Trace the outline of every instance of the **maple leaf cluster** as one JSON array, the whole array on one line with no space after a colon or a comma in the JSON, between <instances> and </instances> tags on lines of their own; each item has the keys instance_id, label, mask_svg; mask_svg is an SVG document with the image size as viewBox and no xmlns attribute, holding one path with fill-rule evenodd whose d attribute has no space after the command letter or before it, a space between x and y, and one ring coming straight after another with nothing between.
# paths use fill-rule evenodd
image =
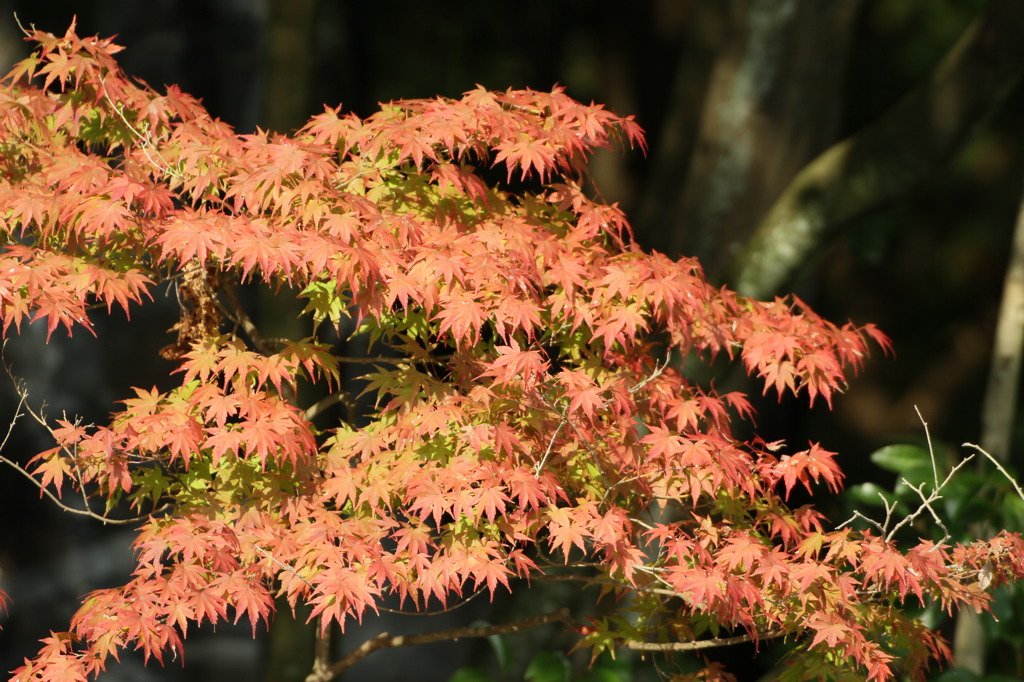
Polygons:
<instances>
[{"instance_id":1,"label":"maple leaf cluster","mask_svg":"<svg viewBox=\"0 0 1024 682\"><path fill-rule=\"evenodd\" d=\"M160 283L177 282L204 311L184 310L175 359L180 384L171 390L137 389L104 427L55 422L55 446L33 459L33 473L57 495L69 485L139 512L136 571L127 585L87 595L66 632L56 632L15 674L15 680L88 679L127 646L161 661L181 650L190 624L247 618L254 627L272 617L274 595L309 606L322 631L360 619L389 597L415 608L452 604L482 589L491 594L552 570L630 599L630 611L581 628L581 646L673 647L722 631L792 641L793 671L861 671L868 680L888 679L897 654L918 679L932 660L950 658L943 640L893 605L936 600L948 609L988 605L978 574L991 586L1024 576L1024 542L1009 533L967 546L920 545L905 552L871 532L829 531L817 510L786 504L794 488L840 490L843 476L834 454L815 444L795 453L733 436L733 424L752 413L746 397L700 385L682 370L689 362L718 358L738 362L768 390L830 400L865 357L868 342L889 343L873 326L832 325L796 299L752 300L708 285L697 262L640 251L619 208L592 198L584 165L594 148L645 142L637 123L561 92L471 90L462 97L391 102L366 119L327 108L294 134L237 134L173 86L162 95L122 74L110 40L77 37L72 27L64 37L33 31L36 52L7 75L0 89L0 318L5 335L29 322L87 331L97 308L132 310ZM247 282L301 298L311 334L300 340L262 338L232 291ZM374 358L346 358L332 352L331 336L350 320L374 342ZM311 423L330 401L348 405L347 414L320 428ZM348 395L354 375L372 400L361 403Z\"/></svg>"}]
</instances>

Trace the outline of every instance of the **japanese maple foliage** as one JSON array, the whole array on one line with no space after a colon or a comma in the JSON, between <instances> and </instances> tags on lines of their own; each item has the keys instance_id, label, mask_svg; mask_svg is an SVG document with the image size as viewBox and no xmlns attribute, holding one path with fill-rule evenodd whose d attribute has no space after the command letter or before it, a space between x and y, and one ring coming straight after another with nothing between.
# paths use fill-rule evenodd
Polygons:
<instances>
[{"instance_id":1,"label":"japanese maple foliage","mask_svg":"<svg viewBox=\"0 0 1024 682\"><path fill-rule=\"evenodd\" d=\"M779 445L737 440L731 425L751 415L746 396L699 385L679 369L697 357L737 361L769 390L831 401L864 358L867 342L889 343L873 326L833 325L793 298L760 303L708 285L696 261L646 253L633 244L625 215L586 192L585 162L594 148L644 142L636 122L553 92L472 90L460 98L391 102L366 120L328 108L293 135L237 134L173 86L161 94L124 76L112 56L119 48L107 39L77 37L72 28L63 38L34 30L35 53L12 70L0 87L0 316L6 336L30 323L92 331L90 316L146 304L160 283L176 283L183 312L163 356L176 361L178 385L166 392L138 387L104 427L53 422L54 446L31 462L40 484L56 493L70 486L108 503L125 502L140 515L134 575L125 586L87 595L66 632L54 632L14 676L17 680L88 679L129 647L161 661L180 652L190 625L245 618L255 627L273 616L274 595L310 605L319 627L345 626L395 595L409 608L454 604L476 591L510 590L551 569L627 599L628 612L578 626L581 647L674 651L718 633L791 641L795 678L859 670L867 680L888 679L898 652L915 678L950 654L941 638L897 608L906 601L986 608L986 588L1024 575L1024 542L1008 533L968 546L920 545L905 552L873 533L828 529L820 512L786 505L794 488L840 490L843 476L834 454L816 445L785 455ZM303 339L265 339L246 315L233 288L248 281L302 299L312 333ZM376 343L371 363L332 354L332 335L351 320ZM341 378L361 370L368 401L356 401ZM331 401L348 405L347 415L326 424Z\"/></svg>"}]
</instances>

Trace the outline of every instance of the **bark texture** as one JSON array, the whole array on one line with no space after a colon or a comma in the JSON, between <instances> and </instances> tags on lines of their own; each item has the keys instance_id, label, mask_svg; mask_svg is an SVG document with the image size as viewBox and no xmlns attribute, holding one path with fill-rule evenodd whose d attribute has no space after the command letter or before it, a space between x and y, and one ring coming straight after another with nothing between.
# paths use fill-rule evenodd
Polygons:
<instances>
[{"instance_id":1,"label":"bark texture","mask_svg":"<svg viewBox=\"0 0 1024 682\"><path fill-rule=\"evenodd\" d=\"M749 238L760 217L799 170L834 140L841 99L842 77L859 0L734 0L716 11L704 10L703 20L717 29L725 37L710 74L701 120L688 170L672 196L647 204L658 207L658 218L644 216L648 223L656 220L664 234L661 243L671 253L697 256L711 275Z\"/></svg>"},{"instance_id":2,"label":"bark texture","mask_svg":"<svg viewBox=\"0 0 1024 682\"><path fill-rule=\"evenodd\" d=\"M957 43L928 80L867 129L831 147L801 171L778 198L731 269L729 284L745 295L763 298L780 292L820 246L841 227L908 192L953 155L971 132L1003 99L1024 72L1024 3L1020 0L995 0Z\"/></svg>"}]
</instances>

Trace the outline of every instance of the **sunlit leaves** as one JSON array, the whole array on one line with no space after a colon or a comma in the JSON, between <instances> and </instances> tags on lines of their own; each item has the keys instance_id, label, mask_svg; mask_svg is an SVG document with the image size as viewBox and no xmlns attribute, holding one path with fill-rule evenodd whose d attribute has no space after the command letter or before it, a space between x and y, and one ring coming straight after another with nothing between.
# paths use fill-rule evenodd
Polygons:
<instances>
[{"instance_id":1,"label":"sunlit leaves","mask_svg":"<svg viewBox=\"0 0 1024 682\"><path fill-rule=\"evenodd\" d=\"M100 301L110 310L115 303L128 314L130 303L138 303L149 296L150 278L132 266L116 271L99 265L94 258L70 256L41 249L34 250L17 244L0 245L0 317L5 335L13 325L18 330L25 318L31 315L30 321L45 320L48 338L58 326L62 326L70 333L77 324L92 331L87 309L91 298Z\"/></svg>"},{"instance_id":2,"label":"sunlit leaves","mask_svg":"<svg viewBox=\"0 0 1024 682\"><path fill-rule=\"evenodd\" d=\"M547 371L549 364L538 350L523 350L517 342L513 341L511 346L495 346L498 356L491 364L485 375L493 377L496 385L513 385L522 386L528 393L547 377Z\"/></svg>"},{"instance_id":3,"label":"sunlit leaves","mask_svg":"<svg viewBox=\"0 0 1024 682\"><path fill-rule=\"evenodd\" d=\"M833 492L839 492L843 475L834 458L834 453L826 451L816 444L812 444L809 449L792 455L784 456L782 460L776 467L776 471L780 473L788 496L796 482L800 482L810 491L812 481L824 480Z\"/></svg>"},{"instance_id":4,"label":"sunlit leaves","mask_svg":"<svg viewBox=\"0 0 1024 682\"><path fill-rule=\"evenodd\" d=\"M558 550L562 556L564 563L568 563L573 546L586 552L586 541L589 535L586 528L585 522L574 515L571 508L565 507L556 507L548 509L548 529L551 547Z\"/></svg>"}]
</instances>

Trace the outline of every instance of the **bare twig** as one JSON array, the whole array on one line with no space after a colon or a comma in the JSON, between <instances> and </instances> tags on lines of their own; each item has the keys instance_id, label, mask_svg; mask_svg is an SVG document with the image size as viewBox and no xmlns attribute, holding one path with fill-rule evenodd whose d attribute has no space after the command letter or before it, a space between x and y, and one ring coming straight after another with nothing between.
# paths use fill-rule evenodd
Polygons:
<instances>
[{"instance_id":1,"label":"bare twig","mask_svg":"<svg viewBox=\"0 0 1024 682\"><path fill-rule=\"evenodd\" d=\"M338 179L332 182L332 187L339 191L343 191L347 186L359 178L369 174L369 170L376 169L376 166L367 163L365 157L359 156L360 166L359 171L350 177L344 180Z\"/></svg>"},{"instance_id":2,"label":"bare twig","mask_svg":"<svg viewBox=\"0 0 1024 682\"><path fill-rule=\"evenodd\" d=\"M1007 471L995 457L978 445L968 442L963 444L964 447L970 447L988 459L1013 486L1019 496L1024 500L1024 491L1017 482Z\"/></svg>"},{"instance_id":3,"label":"bare twig","mask_svg":"<svg viewBox=\"0 0 1024 682\"><path fill-rule=\"evenodd\" d=\"M638 383L629 389L628 389L631 394L635 394L644 388L648 384L662 374L669 364L671 356L667 354L663 363L657 365L651 374L644 378Z\"/></svg>"},{"instance_id":4,"label":"bare twig","mask_svg":"<svg viewBox=\"0 0 1024 682\"><path fill-rule=\"evenodd\" d=\"M315 591L315 587L298 573L294 568L282 562L258 545L254 543L253 548L255 549L278 566L294 575L311 589Z\"/></svg>"},{"instance_id":5,"label":"bare twig","mask_svg":"<svg viewBox=\"0 0 1024 682\"><path fill-rule=\"evenodd\" d=\"M451 612L464 606L485 592L485 588L481 587L472 594L451 606L447 606L443 608L427 611L415 611L399 609L393 609L381 606L377 608L384 612L407 616L432 616Z\"/></svg>"},{"instance_id":6,"label":"bare twig","mask_svg":"<svg viewBox=\"0 0 1024 682\"><path fill-rule=\"evenodd\" d=\"M886 541L891 541L897 531L904 526L913 522L922 511L927 510L944 534L937 545L944 545L949 538L950 534L947 528L930 503L942 498L934 492L930 495L926 497L922 490L924 485L923 483L915 487L904 479L904 482L910 489L915 491L922 500L921 506L912 514L906 517L898 524L893 529L886 537Z\"/></svg>"},{"instance_id":7,"label":"bare twig","mask_svg":"<svg viewBox=\"0 0 1024 682\"><path fill-rule=\"evenodd\" d=\"M569 425L590 456L605 486L608 487L608 481L603 467L602 467L596 452L589 441L568 417L567 410L558 410L555 405L545 398L540 406L513 398L508 398L514 402L526 408L544 410L553 414L559 418L559 423L550 441L547 449L535 468L535 475L539 475L552 451L554 442L564 425Z\"/></svg>"},{"instance_id":8,"label":"bare twig","mask_svg":"<svg viewBox=\"0 0 1024 682\"><path fill-rule=\"evenodd\" d=\"M535 467L534 475L538 477L545 466L556 441L563 427L568 421L565 414L559 414L561 418L556 428L549 441L549 443L542 457Z\"/></svg>"},{"instance_id":9,"label":"bare twig","mask_svg":"<svg viewBox=\"0 0 1024 682\"><path fill-rule=\"evenodd\" d=\"M915 405L915 410L924 428L933 476L934 489L926 494L924 490L924 483L915 486L902 477L901 482L916 493L922 503L912 512L892 526L893 515L896 505L895 501L891 503L879 492L885 510L885 519L881 522L875 521L858 511L854 511L853 516L836 527L841 528L850 524L856 519L860 519L875 527L887 542L891 542L898 531L912 523L926 510L945 535L934 547L942 546L950 536L949 531L932 505L943 497L941 492L957 472L972 459L973 455L968 456L951 469L949 473L940 481L934 449L927 423ZM980 450L978 446L972 446Z\"/></svg>"},{"instance_id":10,"label":"bare twig","mask_svg":"<svg viewBox=\"0 0 1024 682\"><path fill-rule=\"evenodd\" d=\"M78 485L81 491L85 509L80 509L66 505L59 497L49 490L27 470L6 456L0 455L0 463L8 465L27 479L40 490L40 496L46 495L60 510L70 513L89 517L106 524L125 525L135 523L150 517L157 509L147 514L125 519L114 519L96 513L89 509L87 496L84 490L84 483L75 463ZM53 432L44 416L31 408L28 402L28 394L22 381L15 377L10 367L3 361L4 369L11 380L19 397L19 401L0 446L0 452L6 446L16 423L22 416L29 415L52 435Z\"/></svg>"},{"instance_id":11,"label":"bare twig","mask_svg":"<svg viewBox=\"0 0 1024 682\"><path fill-rule=\"evenodd\" d=\"M151 136L144 134L133 125L125 116L123 104L112 102L104 87L103 97L125 125L135 137L140 149L153 166L160 170L164 174L179 180L183 180L184 176L181 172L173 168L163 159L152 140Z\"/></svg>"},{"instance_id":12,"label":"bare twig","mask_svg":"<svg viewBox=\"0 0 1024 682\"><path fill-rule=\"evenodd\" d=\"M30 473L15 462L0 454L0 462L11 467L21 474L40 490L41 495L46 495L60 510L70 513L90 517L105 524L124 525L135 523L150 517L152 513L124 519L116 519L98 514L88 509L78 509L65 504L53 493L46 488Z\"/></svg>"},{"instance_id":13,"label":"bare twig","mask_svg":"<svg viewBox=\"0 0 1024 682\"><path fill-rule=\"evenodd\" d=\"M624 643L626 647L633 650L671 652L690 651L727 646L754 641L755 635L746 634L723 638L717 638L684 642L646 642L629 640ZM771 639L781 637L787 633L770 631L765 633L757 633L756 640Z\"/></svg>"},{"instance_id":14,"label":"bare twig","mask_svg":"<svg viewBox=\"0 0 1024 682\"><path fill-rule=\"evenodd\" d=\"M840 529L853 523L854 520L859 519L876 528L879 532L879 533L884 535L886 531L883 524L868 517L858 510L855 510L850 518L836 526ZM884 497L879 494L886 506L887 502Z\"/></svg>"},{"instance_id":15,"label":"bare twig","mask_svg":"<svg viewBox=\"0 0 1024 682\"><path fill-rule=\"evenodd\" d=\"M927 509L931 515L937 522L944 533L944 537L937 545L941 545L948 539L950 534L930 504L942 499L940 492L960 469L966 465L974 456L969 456L953 467L947 475L927 497L922 490L923 484L916 487L911 484L904 478L903 483L916 492L923 502L914 512L907 516L894 526L886 536L886 540L890 541L900 529L914 521L922 513ZM931 443L929 438L929 449L931 452ZM933 458L933 468L936 466Z\"/></svg>"},{"instance_id":16,"label":"bare twig","mask_svg":"<svg viewBox=\"0 0 1024 682\"><path fill-rule=\"evenodd\" d=\"M17 422L24 414L24 409L26 398L26 394L19 392L19 402L9 423L5 434L2 441L0 441L0 452L3 451L13 431L14 427Z\"/></svg>"},{"instance_id":17,"label":"bare twig","mask_svg":"<svg viewBox=\"0 0 1024 682\"><path fill-rule=\"evenodd\" d=\"M181 172L171 167L157 150L151 135L140 130L128 120L124 112L124 105L120 103L115 103L109 96L106 91L105 83L101 80L104 99L136 139L140 149L153 166L157 168L164 174L179 180L183 180L184 176Z\"/></svg>"},{"instance_id":18,"label":"bare twig","mask_svg":"<svg viewBox=\"0 0 1024 682\"><path fill-rule=\"evenodd\" d=\"M332 357L340 363L361 364L375 364L382 363L398 365L424 364L429 363L440 364L452 358L452 355L443 355L426 358L420 357L397 357L375 356L351 356L333 355Z\"/></svg>"},{"instance_id":19,"label":"bare twig","mask_svg":"<svg viewBox=\"0 0 1024 682\"><path fill-rule=\"evenodd\" d=\"M238 298L232 286L226 285L221 288L229 305L224 311L231 320L242 328L258 352L264 355L269 355L273 352L268 342L253 322Z\"/></svg>"},{"instance_id":20,"label":"bare twig","mask_svg":"<svg viewBox=\"0 0 1024 682\"><path fill-rule=\"evenodd\" d=\"M923 417L917 405L915 405L914 409L924 429L933 473L934 488L937 490L940 486L939 486L937 465L932 442L928 426L928 424Z\"/></svg>"},{"instance_id":21,"label":"bare twig","mask_svg":"<svg viewBox=\"0 0 1024 682\"><path fill-rule=\"evenodd\" d=\"M32 33L26 29L21 22L20 18L16 12L13 15L15 19L16 24L24 36L29 37ZM37 29L34 24L30 23L29 25L33 32Z\"/></svg>"}]
</instances>

